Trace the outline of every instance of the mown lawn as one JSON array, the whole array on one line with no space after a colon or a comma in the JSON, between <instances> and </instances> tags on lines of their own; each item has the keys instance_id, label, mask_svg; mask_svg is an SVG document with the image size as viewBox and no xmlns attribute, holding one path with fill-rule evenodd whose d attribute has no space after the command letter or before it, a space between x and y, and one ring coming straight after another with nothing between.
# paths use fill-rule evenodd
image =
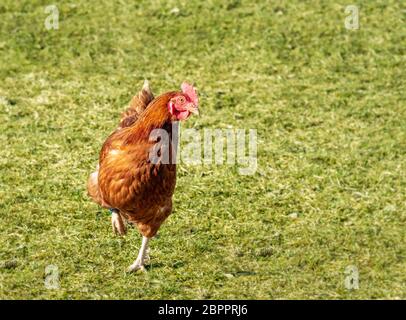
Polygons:
<instances>
[{"instance_id":1,"label":"mown lawn","mask_svg":"<svg viewBox=\"0 0 406 320\"><path fill-rule=\"evenodd\" d=\"M0 298L17 299L162 299L221 299L325 299L406 298L405 225L406 221L406 79L405 75L406 7L399 1L356 1L360 11L360 30L347 30L344 26L346 2L318 1L197 1L23 1L3 0L0 4L0 144ZM119 114L147 77L156 93L177 89L183 80L194 81L199 90L202 116L189 119L181 128L257 129L258 138L258 169L255 175L240 176L237 165L179 165L173 213L152 242L152 263L147 273L126 274L125 270L135 258L140 244L140 235L133 228L123 239L112 235L108 212L88 200L85 189L87 176L95 166L101 144L117 123ZM59 10L59 30L47 30L45 7L55 3ZM59 269L60 289L47 289L44 284L48 264ZM354 265L359 270L359 290L350 290L345 287L346 269Z\"/></svg>"}]
</instances>

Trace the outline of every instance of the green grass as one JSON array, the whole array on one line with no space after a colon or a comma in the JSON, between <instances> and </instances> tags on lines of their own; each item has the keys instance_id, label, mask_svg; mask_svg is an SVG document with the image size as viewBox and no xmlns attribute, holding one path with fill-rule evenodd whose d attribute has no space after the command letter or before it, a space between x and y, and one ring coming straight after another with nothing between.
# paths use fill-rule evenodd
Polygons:
<instances>
[{"instance_id":1,"label":"green grass","mask_svg":"<svg viewBox=\"0 0 406 320\"><path fill-rule=\"evenodd\" d=\"M0 161L0 298L103 299L198 299L298 299L302 298L327 299L406 298L405 225L406 221L406 145L405 8L400 1L355 1L360 9L360 30L344 29L346 2L314 1L216 1L101 1L55 1L60 11L60 29L47 31L44 26L46 1L3 1L0 5L0 142L2 146ZM85 189L87 176L95 166L102 142L116 125L120 113L133 94L141 87L144 78L149 78L156 94L175 89L185 80L194 81L200 92L202 116L189 119L182 128L252 128L258 131L258 172L251 176L238 175L237 166L216 165L194 166L179 164L173 214L162 227L158 238L152 241L152 263L148 273L126 274L125 269L135 259L140 243L139 233L133 228L123 239L112 235L108 212L88 200ZM45 266L55 264L60 270L60 290L51 290L44 288ZM358 290L347 290L344 285L346 267L352 265L359 269L360 285ZM175 6L180 13L170 13Z\"/></svg>"}]
</instances>

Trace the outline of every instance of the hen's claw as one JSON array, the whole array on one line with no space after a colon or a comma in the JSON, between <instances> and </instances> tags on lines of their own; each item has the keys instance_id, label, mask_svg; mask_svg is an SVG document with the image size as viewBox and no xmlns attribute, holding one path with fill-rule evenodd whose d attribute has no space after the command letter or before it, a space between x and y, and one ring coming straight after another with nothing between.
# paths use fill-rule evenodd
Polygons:
<instances>
[{"instance_id":1,"label":"hen's claw","mask_svg":"<svg viewBox=\"0 0 406 320\"><path fill-rule=\"evenodd\" d=\"M114 209L112 210L111 211L112 216L111 214L112 229L115 234L124 235L126 234L126 227L124 222L121 216L117 210Z\"/></svg>"},{"instance_id":2,"label":"hen's claw","mask_svg":"<svg viewBox=\"0 0 406 320\"><path fill-rule=\"evenodd\" d=\"M145 251L143 258L137 258L135 262L127 269L127 272L134 272L140 270L144 272L146 271L145 266L146 265L148 265L150 261L149 249L148 247Z\"/></svg>"},{"instance_id":3,"label":"hen's claw","mask_svg":"<svg viewBox=\"0 0 406 320\"><path fill-rule=\"evenodd\" d=\"M132 273L130 272L135 272L139 270L144 271L142 272L146 271L145 267L143 263L137 259L127 270L127 272Z\"/></svg>"}]
</instances>

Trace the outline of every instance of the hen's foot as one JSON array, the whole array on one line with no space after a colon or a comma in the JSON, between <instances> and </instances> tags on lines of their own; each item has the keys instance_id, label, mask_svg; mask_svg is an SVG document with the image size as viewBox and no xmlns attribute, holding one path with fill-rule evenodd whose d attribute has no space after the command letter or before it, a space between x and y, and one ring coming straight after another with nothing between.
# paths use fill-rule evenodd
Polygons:
<instances>
[{"instance_id":1,"label":"hen's foot","mask_svg":"<svg viewBox=\"0 0 406 320\"><path fill-rule=\"evenodd\" d=\"M144 263L141 261L140 261L137 259L127 270L127 272L132 273L130 272L135 272L139 270L144 271L146 271Z\"/></svg>"},{"instance_id":2,"label":"hen's foot","mask_svg":"<svg viewBox=\"0 0 406 320\"><path fill-rule=\"evenodd\" d=\"M112 209L111 211L111 215L112 229L115 234L124 235L126 234L126 227L124 222L121 216L117 210L116 209Z\"/></svg>"}]
</instances>

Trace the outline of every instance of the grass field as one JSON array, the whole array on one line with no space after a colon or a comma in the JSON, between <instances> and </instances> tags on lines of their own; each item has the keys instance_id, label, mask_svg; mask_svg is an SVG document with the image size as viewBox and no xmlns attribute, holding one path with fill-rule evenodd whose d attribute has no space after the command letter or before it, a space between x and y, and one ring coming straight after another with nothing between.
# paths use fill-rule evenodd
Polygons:
<instances>
[{"instance_id":1,"label":"grass field","mask_svg":"<svg viewBox=\"0 0 406 320\"><path fill-rule=\"evenodd\" d=\"M316 1L203 1L21 1L3 0L0 5L0 142L2 146L0 161L0 298L17 299L180 299L327 299L406 298L406 195L406 79L405 75L406 9L399 1L356 1L360 14L360 30L348 30L344 27L346 2ZM147 273L126 274L125 270L136 257L141 238L134 228L123 239L112 235L108 212L88 200L85 188L87 176L95 166L101 144L117 123L120 112L141 86L145 77L150 80L156 94L175 89L185 80L194 81L199 90L202 116L189 119L182 128L256 128L258 136L258 169L255 175L241 176L236 165L179 165L173 213L152 242L151 265ZM48 15L44 7L55 3L59 10L59 30L46 30L44 23ZM345 287L346 269L353 265L359 270L359 290L350 290ZM47 289L44 284L48 264L59 269L59 289Z\"/></svg>"}]
</instances>

